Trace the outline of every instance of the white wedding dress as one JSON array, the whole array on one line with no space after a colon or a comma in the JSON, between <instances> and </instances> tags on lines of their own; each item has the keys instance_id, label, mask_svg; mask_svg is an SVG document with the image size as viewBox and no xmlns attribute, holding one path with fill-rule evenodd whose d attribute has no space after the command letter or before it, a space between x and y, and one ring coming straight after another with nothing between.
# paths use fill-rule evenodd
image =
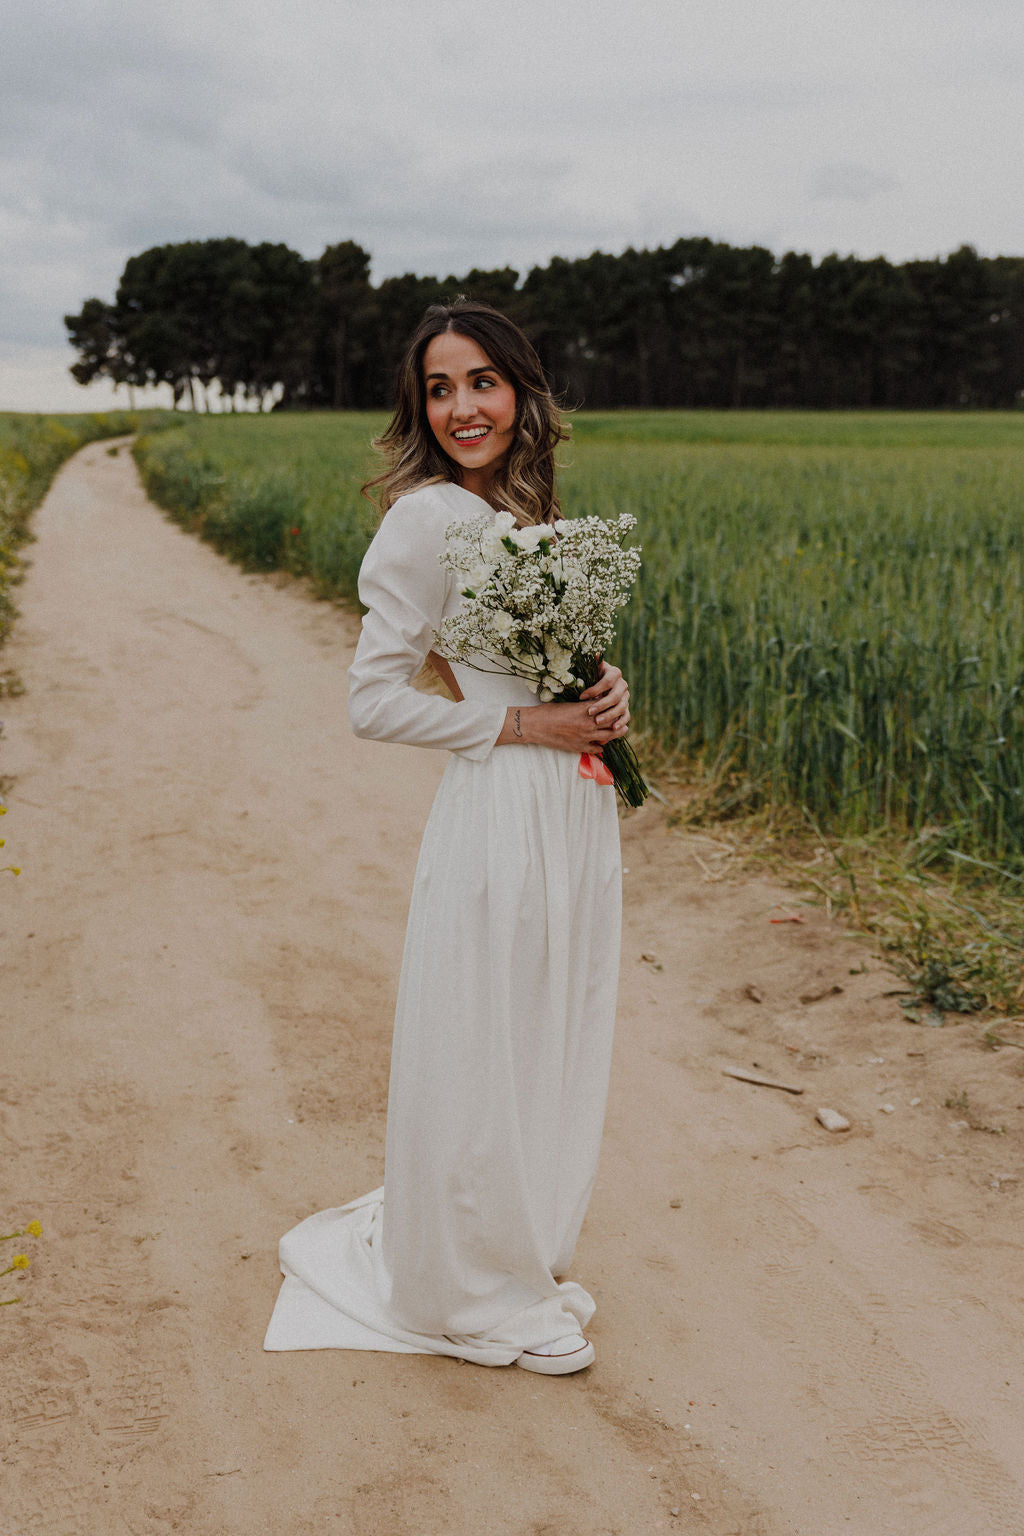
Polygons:
<instances>
[{"instance_id":1,"label":"white wedding dress","mask_svg":"<svg viewBox=\"0 0 1024 1536\"><path fill-rule=\"evenodd\" d=\"M452 751L426 827L413 888L396 1014L390 1076L384 1186L350 1204L307 1217L280 1241L282 1286L265 1341L266 1350L345 1348L438 1353L488 1365L509 1364L521 1353L586 1326L595 1305L581 1285L565 1280L595 1178L606 1099L618 976L621 886L615 790L579 777L577 755L533 745L494 747L509 705L537 703L525 682L453 665L464 700L456 703L411 688L441 621L461 605L456 577L438 561L449 524L478 514L487 504L459 486L438 483L404 496L388 511L361 567L359 593L368 610L350 677L350 715L356 734Z\"/></svg>"}]
</instances>

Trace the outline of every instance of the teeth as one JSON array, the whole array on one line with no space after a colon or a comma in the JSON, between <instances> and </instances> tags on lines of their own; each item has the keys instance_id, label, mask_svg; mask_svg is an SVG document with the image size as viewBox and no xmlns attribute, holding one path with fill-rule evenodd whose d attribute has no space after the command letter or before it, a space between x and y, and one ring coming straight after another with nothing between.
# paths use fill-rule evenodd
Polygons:
<instances>
[{"instance_id":1,"label":"teeth","mask_svg":"<svg viewBox=\"0 0 1024 1536\"><path fill-rule=\"evenodd\" d=\"M488 428L478 428L476 429L470 429L453 433L455 439L461 441L474 440L486 435L489 430Z\"/></svg>"}]
</instances>

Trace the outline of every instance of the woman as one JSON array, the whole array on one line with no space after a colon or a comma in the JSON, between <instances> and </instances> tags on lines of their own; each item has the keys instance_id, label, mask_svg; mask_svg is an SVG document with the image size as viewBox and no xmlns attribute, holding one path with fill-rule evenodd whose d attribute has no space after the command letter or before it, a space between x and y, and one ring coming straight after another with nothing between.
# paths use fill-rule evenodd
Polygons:
<instances>
[{"instance_id":1,"label":"woman","mask_svg":"<svg viewBox=\"0 0 1024 1536\"><path fill-rule=\"evenodd\" d=\"M486 509L512 511L521 525L555 521L554 450L566 436L533 348L514 324L488 305L463 300L429 309L406 351L394 418L379 443L391 465L377 480L385 515L361 568L359 592L367 611L350 678L350 715L355 734L452 752L426 828L413 888L391 1055L384 1189L301 1222L281 1243L282 1286L265 1348L347 1347L446 1354L489 1365L517 1364L544 1374L567 1374L591 1364L595 1352L582 1333L595 1306L583 1287L565 1280L594 1180L605 1104L618 972L620 879L615 793L579 776L578 761L628 730L628 691L619 670L607 665L578 703L539 703L525 682L443 661L432 649L437 628L461 603L455 576L439 564L446 528ZM411 683L428 657L448 683L455 700L422 694Z\"/></svg>"}]
</instances>

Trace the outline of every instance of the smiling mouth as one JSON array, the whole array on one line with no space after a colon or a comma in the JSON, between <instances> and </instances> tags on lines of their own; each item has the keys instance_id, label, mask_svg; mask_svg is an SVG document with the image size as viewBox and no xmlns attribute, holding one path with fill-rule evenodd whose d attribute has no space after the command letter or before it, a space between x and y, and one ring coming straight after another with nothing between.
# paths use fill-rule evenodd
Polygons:
<instances>
[{"instance_id":1,"label":"smiling mouth","mask_svg":"<svg viewBox=\"0 0 1024 1536\"><path fill-rule=\"evenodd\" d=\"M482 426L468 429L463 429L452 433L453 440L460 443L470 443L481 440L491 431L490 427Z\"/></svg>"}]
</instances>

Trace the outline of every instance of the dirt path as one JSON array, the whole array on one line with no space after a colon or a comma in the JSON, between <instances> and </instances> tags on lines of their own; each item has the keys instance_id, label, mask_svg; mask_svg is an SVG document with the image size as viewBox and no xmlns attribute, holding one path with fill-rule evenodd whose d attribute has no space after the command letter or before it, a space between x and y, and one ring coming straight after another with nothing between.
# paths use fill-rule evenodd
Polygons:
<instances>
[{"instance_id":1,"label":"dirt path","mask_svg":"<svg viewBox=\"0 0 1024 1536\"><path fill-rule=\"evenodd\" d=\"M3 702L8 854L24 871L0 883L5 922L0 1124L6 1228L40 1217L44 1236L4 1246L33 1254L32 1270L0 1281L22 1303L0 1310L1 1536L555 1536L641 1536L660 1530L742 1536L1019 1536L1024 1532L1024 1304L1020 1164L1024 1052L983 1050L974 1023L915 1030L882 995L893 983L866 946L806 907L802 923L771 922L793 898L765 882L732 880L715 841L678 837L651 808L625 824L627 916L617 1065L599 1182L578 1255L577 1274L598 1296L596 1367L562 1382L428 1358L328 1352L264 1356L260 1343L277 1288L276 1238L301 1215L362 1193L381 1179L389 1028L407 895L420 832L442 757L353 740L345 726L344 687L354 623L293 589L241 574L147 506L128 456L93 444L64 470L40 514L19 625L4 662L22 672L28 693ZM721 1076L730 1061L804 1085L799 1098ZM854 1130L830 1136L813 1119L821 1103L846 1112ZM942 1105L966 1091L966 1111Z\"/></svg>"}]
</instances>

